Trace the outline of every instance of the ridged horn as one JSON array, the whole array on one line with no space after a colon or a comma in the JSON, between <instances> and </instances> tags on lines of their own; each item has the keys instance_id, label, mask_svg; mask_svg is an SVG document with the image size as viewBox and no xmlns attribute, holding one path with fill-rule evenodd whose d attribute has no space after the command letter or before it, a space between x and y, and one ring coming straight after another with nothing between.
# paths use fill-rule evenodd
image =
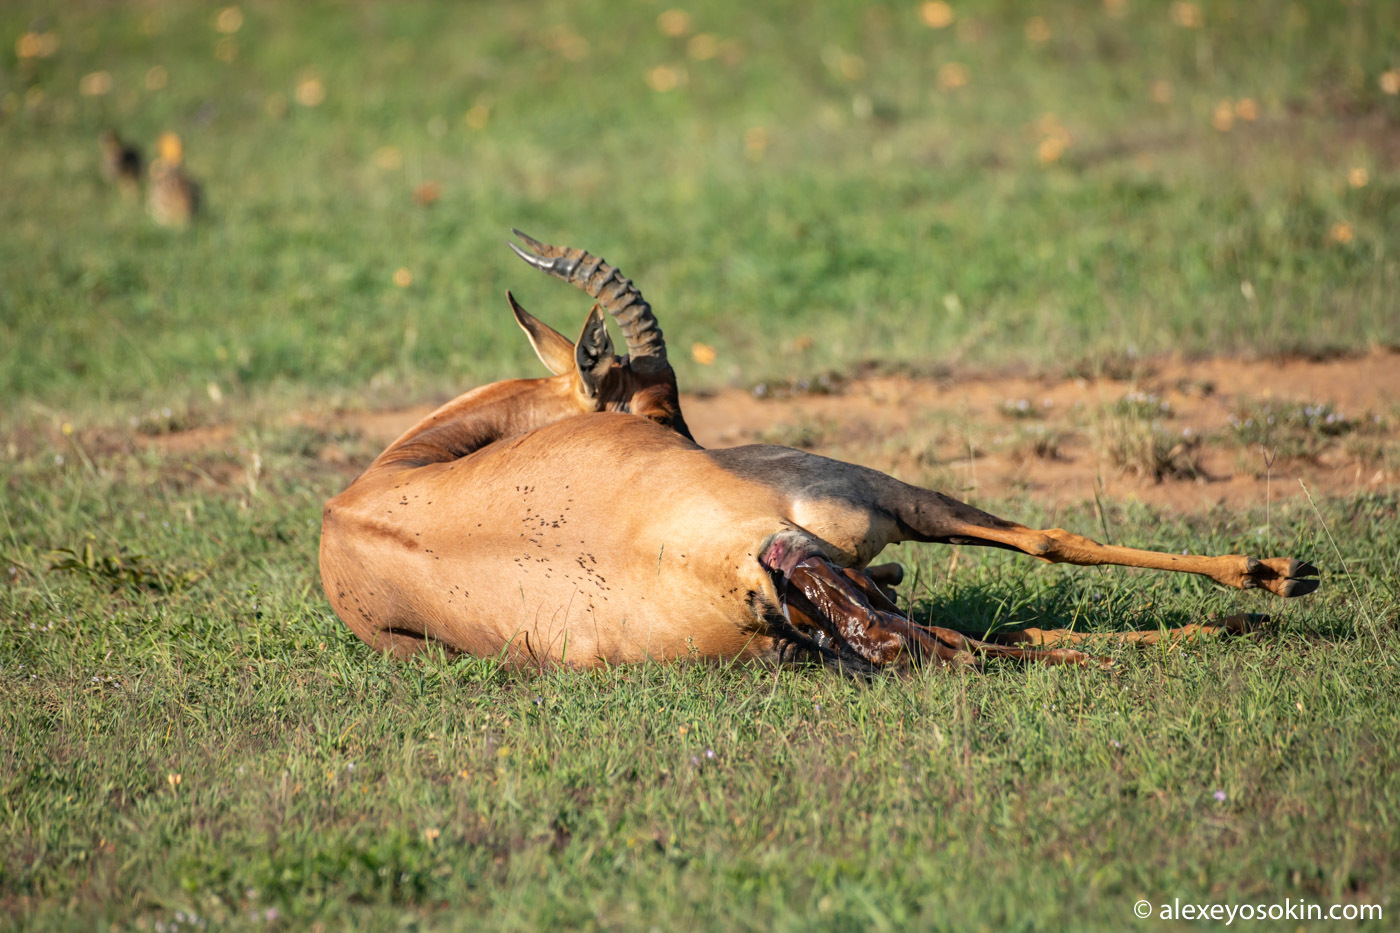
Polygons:
<instances>
[{"instance_id":1,"label":"ridged horn","mask_svg":"<svg viewBox=\"0 0 1400 933\"><path fill-rule=\"evenodd\" d=\"M625 278L617 268L581 249L553 246L536 240L516 228L513 233L530 249L523 249L513 243L507 243L518 256L533 267L581 288L599 303L617 321L625 340L633 369L640 371L656 371L668 365L662 332L649 304L630 279Z\"/></svg>"}]
</instances>

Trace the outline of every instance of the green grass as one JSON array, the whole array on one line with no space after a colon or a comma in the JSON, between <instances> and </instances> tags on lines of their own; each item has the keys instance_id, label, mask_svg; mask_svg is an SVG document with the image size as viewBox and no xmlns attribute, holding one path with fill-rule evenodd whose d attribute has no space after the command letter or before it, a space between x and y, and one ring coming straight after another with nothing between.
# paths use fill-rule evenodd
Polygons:
<instances>
[{"instance_id":1,"label":"green grass","mask_svg":"<svg viewBox=\"0 0 1400 933\"><path fill-rule=\"evenodd\" d=\"M1117 19L1097 4L995 4L938 31L919 24L916 5L692 5L690 30L720 39L719 55L700 61L655 25L661 7L559 2L508 6L246 4L233 62L218 61L211 8L8 3L0 13L0 137L6 150L0 217L0 393L82 411L203 400L210 381L233 399L270 391L283 397L344 393L360 401L446 391L535 367L501 300L506 286L570 333L587 303L521 266L501 245L510 226L603 253L641 281L674 341L683 385L755 380L862 362L1025 361L1053 367L1107 353L1332 351L1398 340L1400 184L1391 150L1400 101L1379 89L1400 20L1395 5L1206 3L1203 29L1177 27L1159 4L1133 4ZM108 124L147 144L162 129L179 130L210 205L208 221L189 237L165 234L98 180L96 134ZM38 18L62 40L52 58L19 60L10 41ZM1222 134L1210 124L1219 101L1255 100L1258 117ZM1071 142L1056 165L1036 161L1049 113ZM297 83L313 73L326 90L320 107L296 104ZM102 69L113 78L108 95L80 96L80 77ZM442 184L442 198L426 210L413 202L412 188L430 178ZM669 68L686 83L660 94L645 79L655 67ZM968 69L964 87L941 89L939 70L954 61ZM1042 46L1027 41L1024 24L1042 13L1053 34ZM719 349L713 368L688 359L695 340ZM164 67L167 85L147 91L145 74ZM478 104L490 114L479 131L464 118ZM402 163L385 170L376 155L392 146ZM406 290L390 283L399 266L415 277ZM1151 99L1155 81L1171 86L1169 103ZM1367 170L1365 187L1348 187L1352 168ZM1345 245L1330 238L1341 222L1354 232ZM812 338L810 351L789 352L796 337Z\"/></svg>"},{"instance_id":2,"label":"green grass","mask_svg":"<svg viewBox=\"0 0 1400 933\"><path fill-rule=\"evenodd\" d=\"M1118 19L1098 3L957 5L958 23L939 31L918 24L918 4L691 4L691 32L719 37L714 58L656 28L664 4L245 4L232 62L217 60L213 7L73 2L0 6L0 776L0 925L36 929L244 927L738 927L1124 928L1135 901L1381 903L1393 919L1400 848L1400 541L1395 493L1266 511L1177 516L1115 505L1048 515L1005 503L1004 513L1146 547L1310 556L1329 571L1318 595L1285 605L1168 576L1041 567L1005 554L904 548L914 615L977 631L1017 624L1114 629L1186 624L1209 614L1268 608L1278 624L1257 637L1117 654L1118 674L999 666L982 675L915 674L855 682L823 670L682 665L520 675L487 659L396 664L371 655L329 612L314 569L320 504L349 478L316 457L333 440L362 465L376 451L265 416L280 409L407 403L538 368L501 298L505 288L569 333L588 303L516 262L501 244L510 226L602 253L636 277L661 315L684 386L787 380L870 361L922 369L953 362L1081 370L1149 352L1342 352L1400 340L1400 182L1393 149L1400 99L1380 90L1400 22L1394 3L1202 3L1203 28L1174 26L1164 4L1131 3ZM96 137L109 124L143 142L176 129L207 192L209 215L189 236L166 234L99 182ZM163 455L132 443L131 430L153 433L224 420L235 425L227 447ZM30 27L60 35L53 57L21 60L15 41ZM1211 128L1219 101L1255 100L1259 119ZM297 104L295 88L314 73L327 93L317 108ZM110 94L79 95L82 75L110 72ZM444 193L431 208L414 204L413 188L432 178ZM1036 159L1043 137L1071 139L1054 165ZM966 67L966 86L939 88L951 62ZM691 361L695 341L718 349L714 367ZM1025 38L1032 15L1046 17L1048 43ZM659 66L680 86L652 91Z\"/></svg>"},{"instance_id":3,"label":"green grass","mask_svg":"<svg viewBox=\"0 0 1400 933\"><path fill-rule=\"evenodd\" d=\"M320 500L337 487L295 430L258 436L264 476L255 494L240 480L211 491L208 462L109 453L90 471L79 459L25 458L9 472L0 598L9 631L0 648L0 891L21 928L153 923L192 913L219 927L257 926L271 908L293 929L319 919L329 929L412 920L449 927L709 925L748 928L828 926L1123 926L1136 899L1242 902L1394 903L1400 836L1399 672L1400 550L1395 496L1329 503L1320 517L1297 506L1262 515L1213 514L1190 519L1110 506L1104 517L1112 539L1164 548L1311 555L1330 571L1316 597L1286 604L1167 575L1038 567L1023 557L965 550L950 574L948 548L901 548L914 576L905 589L915 615L977 632L1023 624L1101 629L1184 624L1217 612L1273 610L1277 625L1261 636L1168 649L1117 650L1119 673L998 666L979 676L930 672L855 682L823 670L682 665L536 674L503 672L491 659L399 664L374 657L332 614L320 594L314 558ZM145 568L145 576L52 569L51 547L92 551ZM1100 526L1092 510L1022 517L1090 531ZM1326 533L1336 537L1352 575L1343 575Z\"/></svg>"}]
</instances>

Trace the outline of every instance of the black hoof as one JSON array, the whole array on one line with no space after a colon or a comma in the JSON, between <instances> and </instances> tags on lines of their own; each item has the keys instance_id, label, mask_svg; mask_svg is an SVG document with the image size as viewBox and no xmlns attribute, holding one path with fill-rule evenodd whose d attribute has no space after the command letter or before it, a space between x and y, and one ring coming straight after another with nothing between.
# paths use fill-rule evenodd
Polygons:
<instances>
[{"instance_id":1,"label":"black hoof","mask_svg":"<svg viewBox=\"0 0 1400 933\"><path fill-rule=\"evenodd\" d=\"M1304 596L1312 593L1320 587L1320 581L1316 579L1287 579L1281 588L1280 595L1286 598Z\"/></svg>"}]
</instances>

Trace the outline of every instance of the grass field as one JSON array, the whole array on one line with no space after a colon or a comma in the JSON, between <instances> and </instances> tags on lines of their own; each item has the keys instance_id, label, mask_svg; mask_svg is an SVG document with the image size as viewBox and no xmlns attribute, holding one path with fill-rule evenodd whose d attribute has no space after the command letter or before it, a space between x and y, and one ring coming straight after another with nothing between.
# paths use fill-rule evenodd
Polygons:
<instances>
[{"instance_id":1,"label":"grass field","mask_svg":"<svg viewBox=\"0 0 1400 933\"><path fill-rule=\"evenodd\" d=\"M1107 630L1187 624L1214 612L1271 611L1275 623L1255 637L1115 654L1116 674L1004 666L979 675L925 673L855 682L823 670L684 665L521 675L483 659L397 664L371 655L329 611L314 566L321 503L376 452L362 437L319 434L286 413L421 403L491 379L538 371L501 298L507 286L543 318L571 333L587 302L519 265L502 246L509 227L601 252L638 280L662 317L683 387L709 388L875 365L923 374L951 364L1079 373L1155 354L1342 354L1400 343L1400 6L1386 3L700 4L367 4L98 4L73 1L0 6L0 890L0 925L25 929L394 927L1117 928L1134 925L1133 902L1380 904L1393 925L1400 868L1400 490L1183 515L1119 501L1047 512L1020 500L980 503L1020 518L1167 550L1309 556L1327 571L1318 595L1284 605L1160 575L1047 568L1006 555L903 548L911 612L974 632L1019 624ZM210 207L187 236L162 230L99 178L97 133L111 125L141 143L177 130ZM158 447L147 440L201 425L231 425L228 447Z\"/></svg>"},{"instance_id":2,"label":"grass field","mask_svg":"<svg viewBox=\"0 0 1400 933\"><path fill-rule=\"evenodd\" d=\"M672 331L718 348L713 368L682 361L682 384L743 380L872 360L1064 363L1110 353L1318 350L1397 341L1400 207L1394 139L1400 96L1384 93L1400 12L1392 3L1206 4L1201 28L1180 27L1156 4L1132 4L1117 18L1097 4L1002 4L938 30L922 25L917 4L702 5L690 9L686 36L663 35L655 8L572 3L477 6L268 4L247 6L236 34L218 33L212 8L66 4L39 25L61 37L52 57L8 60L1 94L7 155L0 212L0 390L66 405L205 404L209 381L231 398L271 390L381 398L517 373L531 363L501 300L507 285L560 324L578 319L578 300L529 277L501 245L510 227L602 252L640 280ZM192 238L168 237L99 183L95 136L108 124L145 143L166 128L183 133L192 171L204 181L211 218ZM17 38L50 3L0 10L0 31ZM78 93L83 75L106 72L112 90L94 98ZM411 196L427 180L440 184L441 199L425 210ZM1051 36L1040 44L1025 35L1034 14ZM215 58L222 41L234 43L231 63ZM413 275L407 289L392 284L399 267ZM811 338L809 352L789 352L795 338Z\"/></svg>"}]
</instances>

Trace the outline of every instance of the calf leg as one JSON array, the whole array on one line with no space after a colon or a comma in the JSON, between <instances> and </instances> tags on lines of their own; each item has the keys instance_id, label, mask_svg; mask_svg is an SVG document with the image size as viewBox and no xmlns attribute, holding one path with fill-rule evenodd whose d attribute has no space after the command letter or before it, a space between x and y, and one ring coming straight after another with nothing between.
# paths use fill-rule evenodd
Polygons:
<instances>
[{"instance_id":1,"label":"calf leg","mask_svg":"<svg viewBox=\"0 0 1400 933\"><path fill-rule=\"evenodd\" d=\"M1114 565L1184 572L1207 576L1223 584L1240 589L1262 588L1282 597L1304 596L1318 589L1317 567L1295 558L1258 559L1242 555L1204 556L1165 553L1098 543L1085 537L1060 529L1037 530L996 517L944 495L901 484L906 495L897 513L909 539L952 544L998 547L1017 550L1049 562L1091 566Z\"/></svg>"}]
</instances>

